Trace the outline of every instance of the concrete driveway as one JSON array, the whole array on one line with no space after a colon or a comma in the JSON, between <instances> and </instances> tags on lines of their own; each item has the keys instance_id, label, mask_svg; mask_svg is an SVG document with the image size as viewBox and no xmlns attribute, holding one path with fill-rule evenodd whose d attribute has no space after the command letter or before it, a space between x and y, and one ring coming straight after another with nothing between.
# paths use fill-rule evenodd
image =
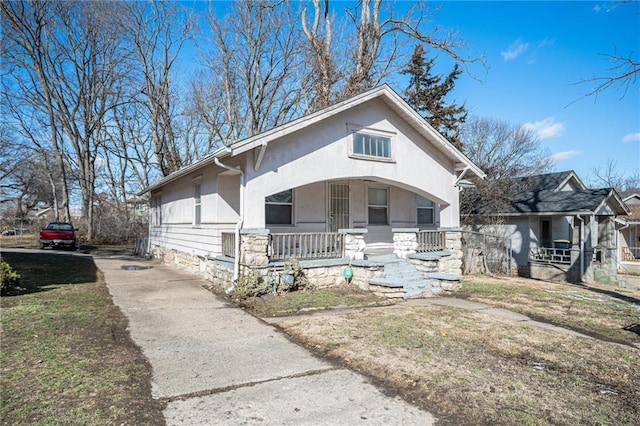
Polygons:
<instances>
[{"instance_id":1,"label":"concrete driveway","mask_svg":"<svg viewBox=\"0 0 640 426\"><path fill-rule=\"evenodd\" d=\"M202 287L204 281L192 275L153 263L137 260L95 258L96 265L103 273L114 301L128 318L131 335L153 367L152 395L166 404L164 415L168 425L238 425L267 424L290 425L350 425L354 424L395 425L427 425L435 423L434 417L399 398L386 396L365 377L320 359L310 352L288 340L285 335L272 326L228 304ZM125 266L152 266L149 270L125 270Z\"/></svg>"}]
</instances>

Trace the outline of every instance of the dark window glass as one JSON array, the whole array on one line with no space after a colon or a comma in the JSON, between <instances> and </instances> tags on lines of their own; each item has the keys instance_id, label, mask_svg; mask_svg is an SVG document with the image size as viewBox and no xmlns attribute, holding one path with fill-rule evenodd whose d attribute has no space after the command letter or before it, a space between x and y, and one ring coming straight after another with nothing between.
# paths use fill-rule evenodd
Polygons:
<instances>
[{"instance_id":1,"label":"dark window glass","mask_svg":"<svg viewBox=\"0 0 640 426\"><path fill-rule=\"evenodd\" d=\"M387 189L379 188L368 188L368 220L369 224L382 225L386 225L388 222L387 211L388 213Z\"/></svg>"},{"instance_id":2,"label":"dark window glass","mask_svg":"<svg viewBox=\"0 0 640 426\"><path fill-rule=\"evenodd\" d=\"M265 199L265 218L266 224L281 225L292 225L293 197L292 189L268 196Z\"/></svg>"}]
</instances>

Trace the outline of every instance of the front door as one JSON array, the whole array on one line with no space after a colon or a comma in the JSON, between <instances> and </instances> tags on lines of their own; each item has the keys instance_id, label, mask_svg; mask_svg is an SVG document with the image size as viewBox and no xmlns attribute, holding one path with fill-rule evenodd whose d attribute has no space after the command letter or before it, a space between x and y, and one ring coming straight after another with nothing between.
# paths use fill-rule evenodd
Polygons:
<instances>
[{"instance_id":1,"label":"front door","mask_svg":"<svg viewBox=\"0 0 640 426\"><path fill-rule=\"evenodd\" d=\"M549 247L549 248L553 247L552 234L551 219L542 219L540 223L541 225L541 246L544 247Z\"/></svg>"},{"instance_id":2,"label":"front door","mask_svg":"<svg viewBox=\"0 0 640 426\"><path fill-rule=\"evenodd\" d=\"M350 189L348 184L343 184L331 183L330 185L328 218L330 231L332 232L336 232L340 229L345 229L350 227Z\"/></svg>"}]
</instances>

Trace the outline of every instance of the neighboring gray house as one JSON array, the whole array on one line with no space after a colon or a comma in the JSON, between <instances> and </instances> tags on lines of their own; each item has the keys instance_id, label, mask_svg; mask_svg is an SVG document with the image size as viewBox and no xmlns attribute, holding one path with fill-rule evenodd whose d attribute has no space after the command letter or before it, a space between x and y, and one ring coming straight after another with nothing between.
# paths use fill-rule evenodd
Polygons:
<instances>
[{"instance_id":1,"label":"neighboring gray house","mask_svg":"<svg viewBox=\"0 0 640 426\"><path fill-rule=\"evenodd\" d=\"M501 207L478 200L472 206L473 212L484 224L479 227L485 232L506 237L510 241L513 261L517 266L520 275L543 279L552 279L574 282L591 281L599 278L601 274L615 275L618 259L616 241L616 216L630 212L615 190L610 188L588 189L573 171L565 171L509 180L507 188L509 202Z\"/></svg>"},{"instance_id":2,"label":"neighboring gray house","mask_svg":"<svg viewBox=\"0 0 640 426\"><path fill-rule=\"evenodd\" d=\"M286 258L310 259L338 266L366 259L370 253L390 250L402 257L421 251L436 251L456 260L436 269L442 272L460 272L460 257L442 249L459 250L459 182L464 178L484 178L484 173L432 127L389 87L384 85L270 130L232 144L162 179L145 190L150 196L150 254L219 276L231 261L234 281L248 269L265 271L277 268ZM332 282L342 279L341 269L317 273Z\"/></svg>"},{"instance_id":3,"label":"neighboring gray house","mask_svg":"<svg viewBox=\"0 0 640 426\"><path fill-rule=\"evenodd\" d=\"M640 274L640 194L634 194L625 198L624 201L629 210L629 214L622 215L617 218L618 232L618 246L620 249L620 257L619 272L628 273Z\"/></svg>"}]
</instances>

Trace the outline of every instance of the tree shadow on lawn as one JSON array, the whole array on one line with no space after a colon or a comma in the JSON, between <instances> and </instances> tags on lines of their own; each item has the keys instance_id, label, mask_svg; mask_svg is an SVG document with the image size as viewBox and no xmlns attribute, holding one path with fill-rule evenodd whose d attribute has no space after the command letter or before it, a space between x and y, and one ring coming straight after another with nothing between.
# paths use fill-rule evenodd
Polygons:
<instances>
[{"instance_id":1,"label":"tree shadow on lawn","mask_svg":"<svg viewBox=\"0 0 640 426\"><path fill-rule=\"evenodd\" d=\"M42 291L46 291L48 286L93 283L98 280L98 270L92 258L87 256L77 256L55 252L24 253L20 252L3 252L2 257L20 276L19 290L9 291L7 296L27 294Z\"/></svg>"},{"instance_id":2,"label":"tree shadow on lawn","mask_svg":"<svg viewBox=\"0 0 640 426\"><path fill-rule=\"evenodd\" d=\"M616 299L633 304L640 306L640 299L631 296L625 295L613 290L608 290L590 286L586 284L579 284L579 287L586 289L586 290L601 294Z\"/></svg>"}]
</instances>

